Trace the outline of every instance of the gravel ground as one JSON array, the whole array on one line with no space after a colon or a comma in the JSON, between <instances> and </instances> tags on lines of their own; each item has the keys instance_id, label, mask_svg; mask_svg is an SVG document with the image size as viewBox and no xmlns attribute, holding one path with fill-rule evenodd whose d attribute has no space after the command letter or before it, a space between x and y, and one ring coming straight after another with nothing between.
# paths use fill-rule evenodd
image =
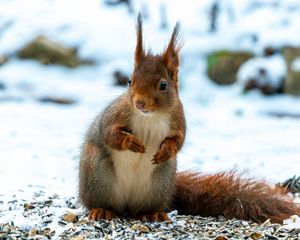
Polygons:
<instances>
[{"instance_id":1,"label":"gravel ground","mask_svg":"<svg viewBox=\"0 0 300 240\"><path fill-rule=\"evenodd\" d=\"M35 194L36 201L28 202L17 197L7 202L0 201L0 240L9 239L71 239L75 240L84 239L183 239L216 239L220 240L229 239L300 239L300 229L288 229L283 225L277 224L273 224L268 221L262 224L258 224L246 221L236 220L227 220L222 217L214 218L210 217L206 218L198 216L188 216L178 215L175 210L169 214L171 221L161 223L157 222L143 222L132 219L115 219L111 221L101 221L95 222L87 220L87 212L83 209L79 207L74 198L62 198L57 195L46 197L42 191Z\"/></svg>"}]
</instances>

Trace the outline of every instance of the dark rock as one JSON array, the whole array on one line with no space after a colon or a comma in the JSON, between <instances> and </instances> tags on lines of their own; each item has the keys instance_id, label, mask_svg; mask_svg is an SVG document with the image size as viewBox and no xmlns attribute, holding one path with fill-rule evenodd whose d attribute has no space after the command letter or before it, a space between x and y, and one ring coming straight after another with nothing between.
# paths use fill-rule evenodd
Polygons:
<instances>
[{"instance_id":1,"label":"dark rock","mask_svg":"<svg viewBox=\"0 0 300 240\"><path fill-rule=\"evenodd\" d=\"M23 48L19 50L17 54L19 58L24 59L34 59L44 64L57 64L72 68L82 65L90 65L95 64L90 60L84 60L80 59L77 55L77 48L68 48L43 36L39 36Z\"/></svg>"},{"instance_id":2,"label":"dark rock","mask_svg":"<svg viewBox=\"0 0 300 240\"><path fill-rule=\"evenodd\" d=\"M114 79L114 81L116 85L120 85L123 86L127 85L129 80L129 76L122 72L123 71L117 70L113 73Z\"/></svg>"},{"instance_id":3,"label":"dark rock","mask_svg":"<svg viewBox=\"0 0 300 240\"><path fill-rule=\"evenodd\" d=\"M47 97L42 97L38 99L39 102L46 103L52 103L68 105L71 104L73 104L77 101L70 99L61 97L45 96Z\"/></svg>"},{"instance_id":4,"label":"dark rock","mask_svg":"<svg viewBox=\"0 0 300 240\"><path fill-rule=\"evenodd\" d=\"M264 56L271 56L275 54L279 53L279 49L276 48L271 46L267 46L263 51Z\"/></svg>"},{"instance_id":5,"label":"dark rock","mask_svg":"<svg viewBox=\"0 0 300 240\"><path fill-rule=\"evenodd\" d=\"M207 67L208 65L207 73L210 79L214 81L215 83L223 85L227 85L236 82L237 78L237 72L241 64L242 64L246 61L254 56L252 53L248 52L240 52L222 51L218 51L210 54L207 58Z\"/></svg>"},{"instance_id":6,"label":"dark rock","mask_svg":"<svg viewBox=\"0 0 300 240\"><path fill-rule=\"evenodd\" d=\"M295 95L300 95L300 67L299 65L296 69L295 64L295 60L298 61L300 66L300 48L290 47L286 47L282 49L283 55L287 63L287 74L284 85L284 92L288 94Z\"/></svg>"}]
</instances>

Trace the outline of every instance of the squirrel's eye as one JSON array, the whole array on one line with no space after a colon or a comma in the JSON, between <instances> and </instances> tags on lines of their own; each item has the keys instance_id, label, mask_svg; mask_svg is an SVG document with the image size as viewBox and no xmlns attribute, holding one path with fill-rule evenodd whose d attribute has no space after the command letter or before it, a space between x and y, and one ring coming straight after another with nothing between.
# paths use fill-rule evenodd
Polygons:
<instances>
[{"instance_id":1,"label":"squirrel's eye","mask_svg":"<svg viewBox=\"0 0 300 240\"><path fill-rule=\"evenodd\" d=\"M160 91L166 91L168 86L168 83L165 81L161 81L159 88Z\"/></svg>"},{"instance_id":2,"label":"squirrel's eye","mask_svg":"<svg viewBox=\"0 0 300 240\"><path fill-rule=\"evenodd\" d=\"M131 86L131 79L128 79L128 85Z\"/></svg>"}]
</instances>

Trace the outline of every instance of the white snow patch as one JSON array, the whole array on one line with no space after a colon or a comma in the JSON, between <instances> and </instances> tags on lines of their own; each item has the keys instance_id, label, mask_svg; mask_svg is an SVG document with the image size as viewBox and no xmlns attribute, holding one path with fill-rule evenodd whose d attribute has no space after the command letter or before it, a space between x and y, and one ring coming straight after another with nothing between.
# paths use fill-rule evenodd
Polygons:
<instances>
[{"instance_id":1,"label":"white snow patch","mask_svg":"<svg viewBox=\"0 0 300 240\"><path fill-rule=\"evenodd\" d=\"M291 216L289 219L283 221L284 226L283 227L287 229L300 229L300 217L296 215Z\"/></svg>"},{"instance_id":2,"label":"white snow patch","mask_svg":"<svg viewBox=\"0 0 300 240\"><path fill-rule=\"evenodd\" d=\"M300 57L299 57L295 59L294 59L292 63L291 64L291 69L296 72L300 72Z\"/></svg>"}]
</instances>

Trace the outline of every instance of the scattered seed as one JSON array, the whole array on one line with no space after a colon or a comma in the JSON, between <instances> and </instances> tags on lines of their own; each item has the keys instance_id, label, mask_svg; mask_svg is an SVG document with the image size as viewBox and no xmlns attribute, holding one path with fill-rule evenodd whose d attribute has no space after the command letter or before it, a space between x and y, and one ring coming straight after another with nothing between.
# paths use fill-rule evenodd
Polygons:
<instances>
[{"instance_id":1,"label":"scattered seed","mask_svg":"<svg viewBox=\"0 0 300 240\"><path fill-rule=\"evenodd\" d=\"M73 213L69 212L67 213L63 216L63 221L70 223L74 223L78 222L79 219L77 215Z\"/></svg>"},{"instance_id":2,"label":"scattered seed","mask_svg":"<svg viewBox=\"0 0 300 240\"><path fill-rule=\"evenodd\" d=\"M24 206L24 210L34 209L36 207L28 203L25 203Z\"/></svg>"}]
</instances>

